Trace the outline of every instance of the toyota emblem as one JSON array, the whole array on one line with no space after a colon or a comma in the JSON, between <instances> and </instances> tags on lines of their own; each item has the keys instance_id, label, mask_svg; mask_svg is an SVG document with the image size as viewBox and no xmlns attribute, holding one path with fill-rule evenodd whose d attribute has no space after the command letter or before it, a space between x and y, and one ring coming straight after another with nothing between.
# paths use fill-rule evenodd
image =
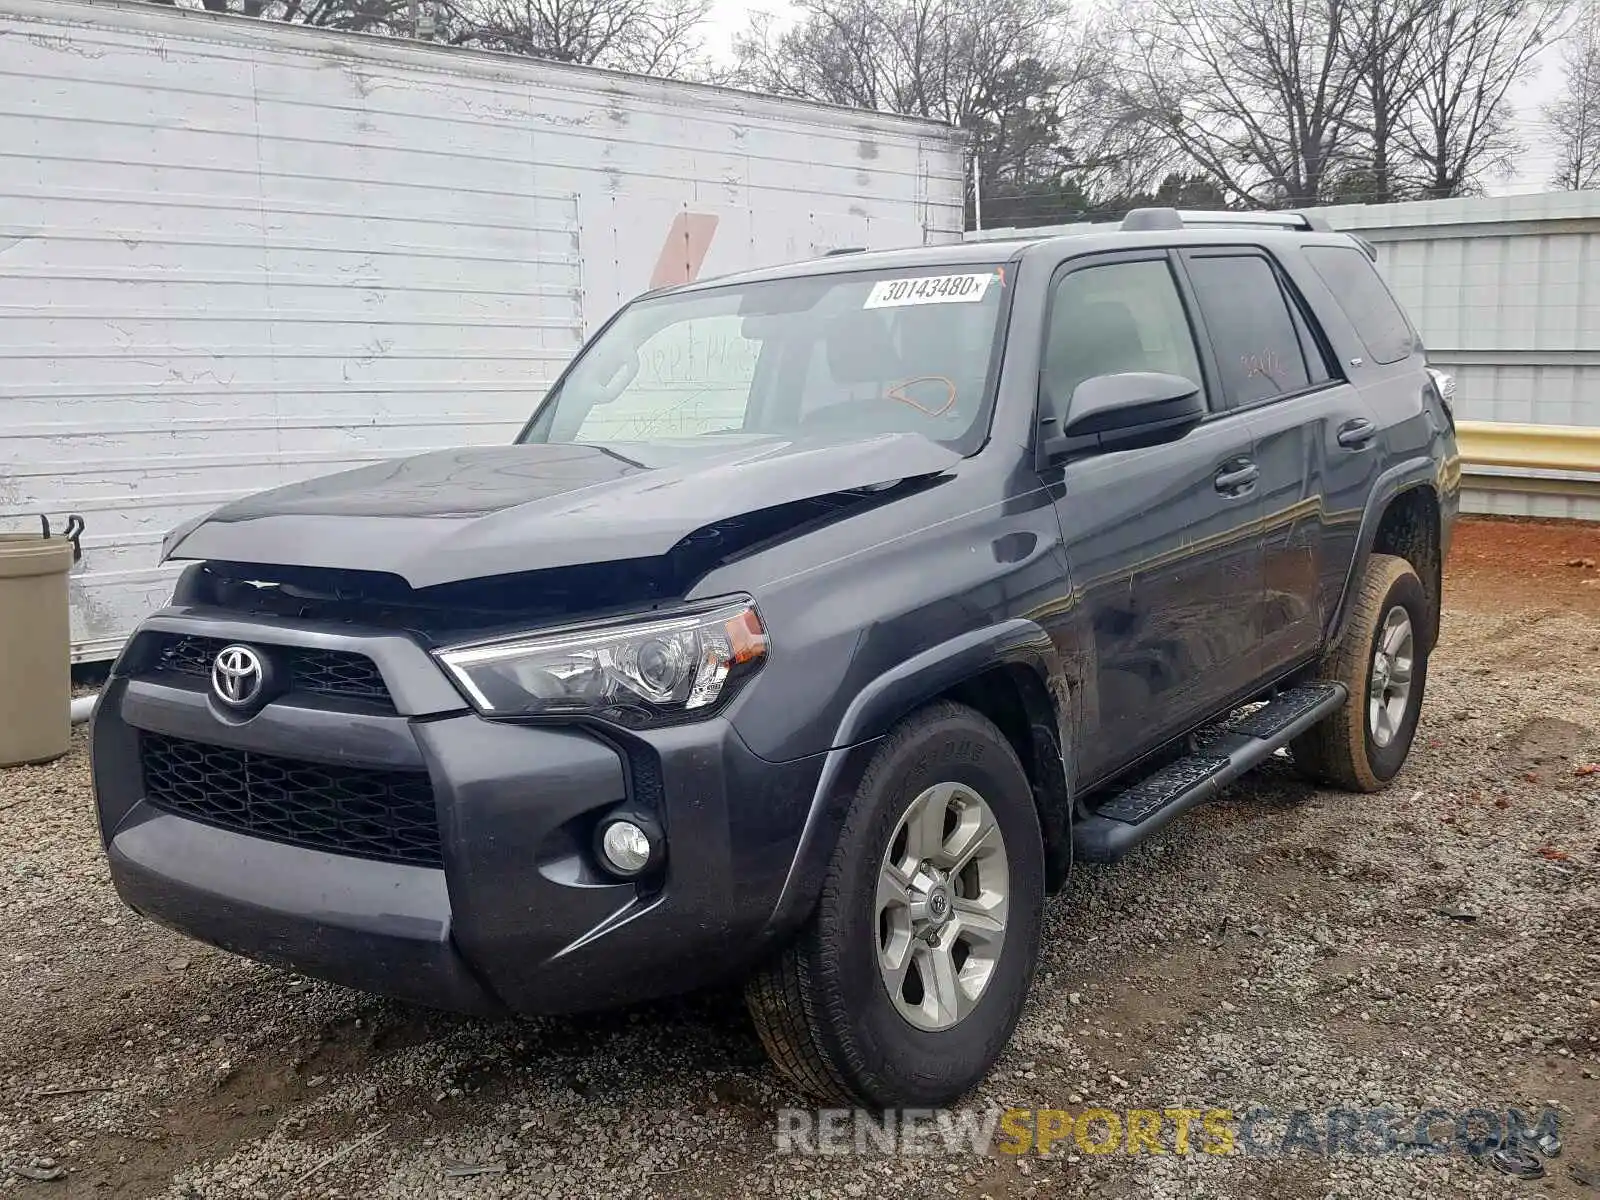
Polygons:
<instances>
[{"instance_id":1,"label":"toyota emblem","mask_svg":"<svg viewBox=\"0 0 1600 1200\"><path fill-rule=\"evenodd\" d=\"M261 657L251 648L241 645L228 645L218 652L214 660L211 675L213 692L221 702L233 708L245 709L257 701L263 690L265 675Z\"/></svg>"}]
</instances>

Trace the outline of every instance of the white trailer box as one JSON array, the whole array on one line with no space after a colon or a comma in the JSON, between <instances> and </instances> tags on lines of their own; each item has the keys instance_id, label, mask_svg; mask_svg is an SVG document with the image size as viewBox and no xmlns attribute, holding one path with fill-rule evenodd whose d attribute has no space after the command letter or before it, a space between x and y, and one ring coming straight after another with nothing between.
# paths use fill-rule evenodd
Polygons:
<instances>
[{"instance_id":1,"label":"white trailer box","mask_svg":"<svg viewBox=\"0 0 1600 1200\"><path fill-rule=\"evenodd\" d=\"M37 528L37 514L84 517L83 558L71 577L74 658L105 659L170 593L174 572L156 565L162 535L189 515L250 492L380 459L444 446L508 441L586 332L650 284L782 262L846 246L879 247L960 240L964 189L959 136L937 124L509 57L139 4L0 0L0 530Z\"/></svg>"}]
</instances>

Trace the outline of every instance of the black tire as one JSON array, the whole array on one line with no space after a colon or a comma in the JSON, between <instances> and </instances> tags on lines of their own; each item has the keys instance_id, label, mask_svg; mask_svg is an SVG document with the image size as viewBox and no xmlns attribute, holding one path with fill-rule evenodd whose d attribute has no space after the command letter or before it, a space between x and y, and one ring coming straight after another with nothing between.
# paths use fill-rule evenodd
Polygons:
<instances>
[{"instance_id":1,"label":"black tire","mask_svg":"<svg viewBox=\"0 0 1600 1200\"><path fill-rule=\"evenodd\" d=\"M1424 586L1409 562L1395 556L1372 554L1354 596L1348 627L1338 647L1319 665L1319 678L1342 683L1350 694L1345 704L1328 718L1290 744L1295 766L1310 780L1358 792L1374 792L1388 786L1404 765L1413 741L1425 691L1428 656L1423 643L1431 623L1431 610ZM1390 613L1397 607L1405 609L1414 635L1410 685L1403 716L1387 745L1377 744L1369 718L1369 693L1379 641Z\"/></svg>"},{"instance_id":2,"label":"black tire","mask_svg":"<svg viewBox=\"0 0 1600 1200\"><path fill-rule=\"evenodd\" d=\"M800 1088L822 1102L878 1108L942 1106L978 1085L1003 1051L1019 1019L1036 966L1044 897L1043 846L1029 781L1011 745L991 722L967 707L940 701L908 717L887 736L864 776L843 823L815 912L793 942L746 984L746 1003L763 1043L776 1066ZM988 981L969 1012L948 1029L919 1030L897 1010L879 968L877 886L883 859L909 806L926 788L949 781L975 790L991 810L1004 843L1010 894L1004 938Z\"/></svg>"}]
</instances>

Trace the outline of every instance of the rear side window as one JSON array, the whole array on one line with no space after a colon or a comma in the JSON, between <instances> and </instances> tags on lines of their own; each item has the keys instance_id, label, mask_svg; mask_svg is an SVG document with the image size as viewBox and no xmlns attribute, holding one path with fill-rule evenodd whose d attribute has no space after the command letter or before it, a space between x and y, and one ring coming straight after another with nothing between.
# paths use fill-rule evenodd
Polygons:
<instances>
[{"instance_id":1,"label":"rear side window","mask_svg":"<svg viewBox=\"0 0 1600 1200\"><path fill-rule=\"evenodd\" d=\"M1215 350L1226 404L1234 408L1305 390L1312 383L1302 339L1274 269L1266 259L1254 254L1191 256L1186 263L1207 330Z\"/></svg>"},{"instance_id":2,"label":"rear side window","mask_svg":"<svg viewBox=\"0 0 1600 1200\"><path fill-rule=\"evenodd\" d=\"M1415 347L1415 337L1407 320L1370 260L1358 249L1333 246L1313 246L1303 248L1306 258L1329 289L1352 325L1371 359L1381 365L1396 362L1410 355Z\"/></svg>"}]
</instances>

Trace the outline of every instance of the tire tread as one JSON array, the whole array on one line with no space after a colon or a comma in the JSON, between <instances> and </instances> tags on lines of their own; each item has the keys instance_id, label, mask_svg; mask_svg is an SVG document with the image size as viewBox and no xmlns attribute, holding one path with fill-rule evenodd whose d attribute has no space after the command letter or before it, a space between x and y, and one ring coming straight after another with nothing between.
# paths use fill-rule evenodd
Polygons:
<instances>
[{"instance_id":1,"label":"tire tread","mask_svg":"<svg viewBox=\"0 0 1600 1200\"><path fill-rule=\"evenodd\" d=\"M1365 748L1370 641L1383 614L1383 602L1397 581L1414 571L1409 561L1392 555L1372 554L1353 601L1345 633L1338 646L1319 665L1318 678L1344 684L1349 695L1347 701L1335 713L1292 742L1291 750L1297 770L1312 780L1357 792L1380 791L1389 782L1378 778L1372 771Z\"/></svg>"},{"instance_id":2,"label":"tire tread","mask_svg":"<svg viewBox=\"0 0 1600 1200\"><path fill-rule=\"evenodd\" d=\"M842 952L838 936L813 916L797 938L752 975L745 987L746 1005L763 1046L777 1069L804 1092L823 1103L880 1105L873 1093L877 1075L860 1058L858 1048L833 1033L847 1024L843 998L835 990L821 987L812 975L812 963L834 961ZM936 701L893 728L861 779L856 795L875 794L892 768L895 746L918 736L927 726L950 720L982 723L1024 782L1027 774L1009 742L980 712L951 701ZM839 846L852 845L873 817L871 805L853 804L840 829ZM818 910L831 910L839 906L838 854L837 850L824 882Z\"/></svg>"}]
</instances>

